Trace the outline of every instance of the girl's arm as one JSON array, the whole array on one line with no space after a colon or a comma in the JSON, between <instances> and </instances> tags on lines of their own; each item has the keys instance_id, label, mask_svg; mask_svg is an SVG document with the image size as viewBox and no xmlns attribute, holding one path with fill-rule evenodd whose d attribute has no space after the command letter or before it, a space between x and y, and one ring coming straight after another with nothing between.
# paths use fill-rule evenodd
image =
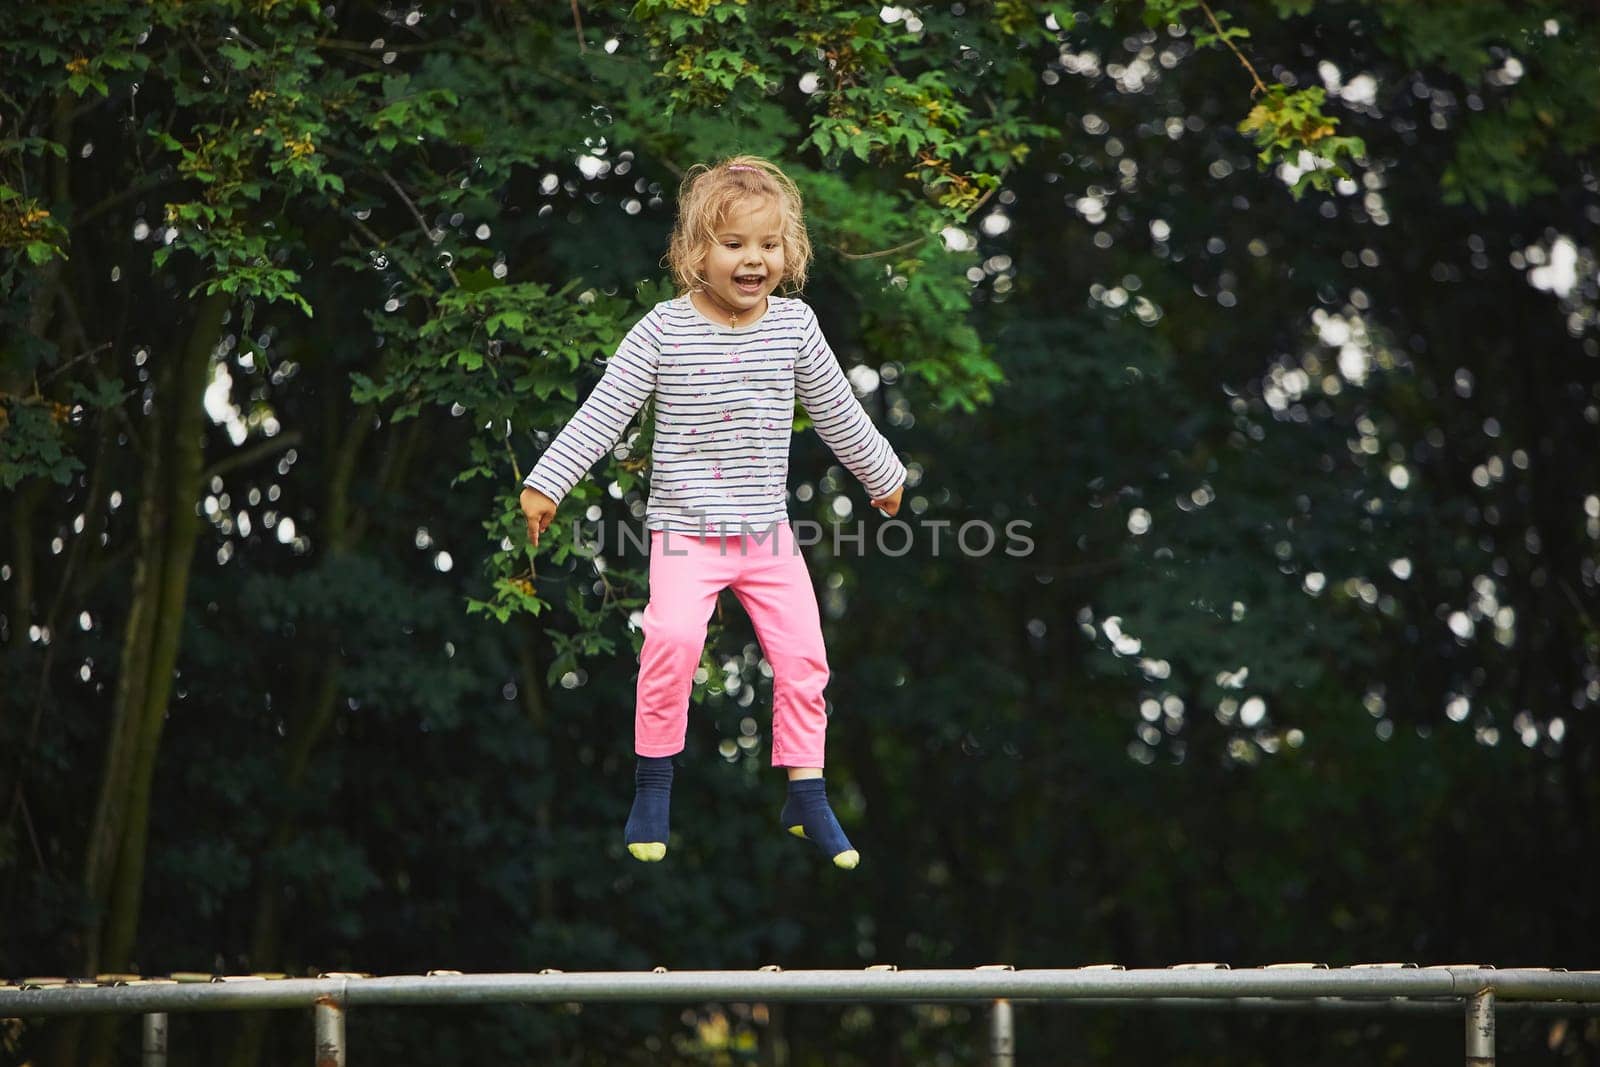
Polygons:
<instances>
[{"instance_id":1,"label":"girl's arm","mask_svg":"<svg viewBox=\"0 0 1600 1067\"><path fill-rule=\"evenodd\" d=\"M624 336L601 378L583 404L543 453L523 482L557 503L620 438L627 425L655 389L659 356L659 329L653 308Z\"/></svg>"},{"instance_id":2,"label":"girl's arm","mask_svg":"<svg viewBox=\"0 0 1600 1067\"><path fill-rule=\"evenodd\" d=\"M907 471L886 438L878 431L856 397L810 306L805 304L805 322L795 369L796 394L823 440L874 499L886 497L903 484Z\"/></svg>"}]
</instances>

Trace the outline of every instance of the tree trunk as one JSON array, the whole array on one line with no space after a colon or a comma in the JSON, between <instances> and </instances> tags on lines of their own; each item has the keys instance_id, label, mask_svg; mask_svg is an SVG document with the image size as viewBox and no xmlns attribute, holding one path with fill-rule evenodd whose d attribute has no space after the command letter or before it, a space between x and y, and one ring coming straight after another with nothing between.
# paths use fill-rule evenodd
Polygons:
<instances>
[{"instance_id":1,"label":"tree trunk","mask_svg":"<svg viewBox=\"0 0 1600 1067\"><path fill-rule=\"evenodd\" d=\"M150 793L180 645L188 582L201 521L195 507L204 455L204 414L202 399L230 296L219 292L203 298L195 307L196 317L183 351L160 372L149 462L143 484L131 604L126 626L110 738L85 857L85 888L91 915L85 932L83 973L90 976L105 968L130 969L141 899L148 832ZM89 1063L109 1063L114 1023L95 1025ZM69 1054L56 1061L73 1062Z\"/></svg>"},{"instance_id":2,"label":"tree trunk","mask_svg":"<svg viewBox=\"0 0 1600 1067\"><path fill-rule=\"evenodd\" d=\"M261 854L263 862L257 872L257 895L249 952L250 967L256 971L276 969L281 957L282 922L280 884L271 867L274 857L289 845L299 828L290 816L285 815L276 823ZM297 731L286 757L282 786L285 796L292 797L302 784L312 753L334 717L338 697L339 659L335 654L325 665L311 711ZM275 1020L266 1012L251 1012L239 1018L228 1060L229 1067L253 1067L260 1062L262 1047L268 1027Z\"/></svg>"},{"instance_id":3,"label":"tree trunk","mask_svg":"<svg viewBox=\"0 0 1600 1067\"><path fill-rule=\"evenodd\" d=\"M36 480L18 487L9 515L11 530L10 559L12 570L10 581L13 599L8 623L7 643L14 653L24 648L29 640L28 629L33 616L34 578L33 564L35 515L42 488ZM0 738L9 734L21 738L23 731L20 719L27 704L0 690ZM9 808L4 829L8 831L17 806L15 798ZM19 798L22 769L17 767L15 796ZM7 726L14 705L20 720L13 726Z\"/></svg>"},{"instance_id":4,"label":"tree trunk","mask_svg":"<svg viewBox=\"0 0 1600 1067\"><path fill-rule=\"evenodd\" d=\"M12 510L12 589L14 605L9 623L9 646L20 649L29 639L28 630L32 616L35 583L33 534L35 514L46 484L36 478L18 488ZM31 296L27 327L33 337L47 337L52 324L65 260L54 256L39 268L39 283ZM18 361L0 361L0 393L18 397L37 392L37 376ZM46 178L53 206L59 211L71 203L68 162L51 157ZM59 144L69 143L72 122L73 100L65 91L54 99L51 115L51 135ZM9 700L0 694L0 722L7 716Z\"/></svg>"},{"instance_id":5,"label":"tree trunk","mask_svg":"<svg viewBox=\"0 0 1600 1067\"><path fill-rule=\"evenodd\" d=\"M374 410L362 405L349 420L350 429L339 444L322 510L328 521L323 534L330 556L342 555L359 543L367 527L364 515L351 513L349 494L363 446L373 427ZM338 702L342 657L335 652L323 663L318 686L308 714L299 721L285 757L280 790L291 798L304 782L314 752L334 720ZM256 970L276 970L281 964L282 916L278 881L267 868L257 871L256 905L249 948L250 966ZM251 1013L241 1019L227 1061L228 1067L254 1067L259 1063L270 1017L263 1013ZM268 863L291 842L299 829L292 816L285 814L275 823L261 854ZM405 463L385 464L379 478L380 489L405 473ZM413 443L421 435L420 419L404 440ZM339 421L329 418L330 444Z\"/></svg>"},{"instance_id":6,"label":"tree trunk","mask_svg":"<svg viewBox=\"0 0 1600 1067\"><path fill-rule=\"evenodd\" d=\"M525 710L535 733L549 741L549 711L546 691L545 666L541 663L533 644L540 631L531 621L521 626L522 636L516 643L521 693ZM556 912L555 889L547 868L541 865L534 878L539 919L544 922L554 922ZM535 806L535 823L542 843L548 843L553 830L553 814L548 799L540 799Z\"/></svg>"}]
</instances>

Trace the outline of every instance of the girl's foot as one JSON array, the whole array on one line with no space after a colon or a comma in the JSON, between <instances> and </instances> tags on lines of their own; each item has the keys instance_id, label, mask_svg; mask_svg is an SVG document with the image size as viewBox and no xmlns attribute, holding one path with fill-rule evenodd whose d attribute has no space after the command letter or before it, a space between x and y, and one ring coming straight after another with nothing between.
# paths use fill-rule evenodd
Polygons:
<instances>
[{"instance_id":1,"label":"girl's foot","mask_svg":"<svg viewBox=\"0 0 1600 1067\"><path fill-rule=\"evenodd\" d=\"M664 858L669 831L669 816L673 770L672 757L651 757L639 756L636 771L636 795L625 828L624 837L629 853L639 861L654 862Z\"/></svg>"},{"instance_id":2,"label":"girl's foot","mask_svg":"<svg viewBox=\"0 0 1600 1067\"><path fill-rule=\"evenodd\" d=\"M781 824L792 834L812 841L840 868L853 869L859 864L859 854L852 846L839 824L827 799L824 777L789 780L787 800L780 815Z\"/></svg>"}]
</instances>

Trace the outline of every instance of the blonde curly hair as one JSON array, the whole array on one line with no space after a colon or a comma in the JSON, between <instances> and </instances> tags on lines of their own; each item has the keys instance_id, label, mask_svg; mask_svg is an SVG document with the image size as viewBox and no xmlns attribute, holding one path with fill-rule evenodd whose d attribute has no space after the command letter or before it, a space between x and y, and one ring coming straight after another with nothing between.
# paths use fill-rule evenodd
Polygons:
<instances>
[{"instance_id":1,"label":"blonde curly hair","mask_svg":"<svg viewBox=\"0 0 1600 1067\"><path fill-rule=\"evenodd\" d=\"M748 201L772 201L782 217L781 238L785 264L779 287L796 293L804 288L812 249L804 221L801 194L792 179L773 162L755 155L734 155L712 164L696 163L687 170L680 185L677 216L665 259L683 296L708 284L703 272L709 248L716 240L716 231L734 209Z\"/></svg>"}]
</instances>

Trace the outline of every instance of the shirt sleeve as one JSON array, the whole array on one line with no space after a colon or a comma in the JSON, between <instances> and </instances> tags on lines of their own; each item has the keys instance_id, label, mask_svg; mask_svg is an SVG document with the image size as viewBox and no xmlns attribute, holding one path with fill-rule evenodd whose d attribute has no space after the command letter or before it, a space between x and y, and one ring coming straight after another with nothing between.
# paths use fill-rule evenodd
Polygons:
<instances>
[{"instance_id":1,"label":"shirt sleeve","mask_svg":"<svg viewBox=\"0 0 1600 1067\"><path fill-rule=\"evenodd\" d=\"M840 461L859 480L872 498L885 496L903 484L907 471L886 438L879 432L856 397L810 306L805 304L800 349L795 368L795 387L797 396L819 434Z\"/></svg>"},{"instance_id":2,"label":"shirt sleeve","mask_svg":"<svg viewBox=\"0 0 1600 1067\"><path fill-rule=\"evenodd\" d=\"M654 308L628 331L587 399L542 454L523 482L558 503L571 489L620 438L627 425L655 389L659 356L659 326Z\"/></svg>"}]
</instances>

